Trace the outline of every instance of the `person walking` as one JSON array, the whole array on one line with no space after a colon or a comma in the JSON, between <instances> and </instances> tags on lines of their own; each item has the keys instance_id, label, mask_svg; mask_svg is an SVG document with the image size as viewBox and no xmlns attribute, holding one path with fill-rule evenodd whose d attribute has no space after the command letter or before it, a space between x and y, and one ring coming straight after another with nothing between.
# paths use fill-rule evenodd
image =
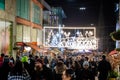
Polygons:
<instances>
[{"instance_id":1,"label":"person walking","mask_svg":"<svg viewBox=\"0 0 120 80\"><path fill-rule=\"evenodd\" d=\"M39 59L37 59L35 63L35 70L33 76L32 75L32 80L54 80L52 69L49 68L45 65L44 64L43 60Z\"/></svg>"},{"instance_id":2,"label":"person walking","mask_svg":"<svg viewBox=\"0 0 120 80\"><path fill-rule=\"evenodd\" d=\"M58 61L53 71L55 79L56 80L62 80L62 76L63 70L64 72L67 68L65 64L61 61Z\"/></svg>"},{"instance_id":3,"label":"person walking","mask_svg":"<svg viewBox=\"0 0 120 80\"><path fill-rule=\"evenodd\" d=\"M80 74L80 79L78 80L93 80L92 77L93 75L91 69L89 67L89 62L88 61L84 61L83 66L83 68L80 73L81 75Z\"/></svg>"},{"instance_id":4,"label":"person walking","mask_svg":"<svg viewBox=\"0 0 120 80\"><path fill-rule=\"evenodd\" d=\"M63 72L62 76L62 80L76 80L74 78L75 74L73 70L71 69L67 69Z\"/></svg>"},{"instance_id":5,"label":"person walking","mask_svg":"<svg viewBox=\"0 0 120 80\"><path fill-rule=\"evenodd\" d=\"M21 61L17 61L15 65L9 73L8 75L8 79L6 80L31 80L31 78L28 72L24 67L22 62Z\"/></svg>"},{"instance_id":6,"label":"person walking","mask_svg":"<svg viewBox=\"0 0 120 80\"><path fill-rule=\"evenodd\" d=\"M98 64L98 70L99 74L98 79L101 80L107 80L108 74L108 73L111 69L111 66L110 61L109 63L106 59L106 56L104 55L103 54L102 59Z\"/></svg>"}]
</instances>

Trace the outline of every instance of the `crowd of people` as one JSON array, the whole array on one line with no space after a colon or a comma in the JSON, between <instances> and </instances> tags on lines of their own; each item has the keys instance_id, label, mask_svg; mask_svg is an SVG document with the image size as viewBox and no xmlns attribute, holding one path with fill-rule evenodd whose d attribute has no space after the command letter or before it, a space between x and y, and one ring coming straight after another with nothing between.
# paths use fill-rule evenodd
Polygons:
<instances>
[{"instance_id":1,"label":"crowd of people","mask_svg":"<svg viewBox=\"0 0 120 80\"><path fill-rule=\"evenodd\" d=\"M63 57L65 56L56 56L53 58L49 58L46 56L35 56L31 55L27 56L23 56L21 57L17 56L16 61L11 55L10 57L6 55L2 54L1 53L0 62L0 80L95 80L96 77L98 77L98 80L107 80L108 74L108 73L111 69L111 64L106 60L106 56L104 55L103 55L97 60L94 58L96 57L90 58L88 56L82 55L73 57L71 56Z\"/></svg>"}]
</instances>

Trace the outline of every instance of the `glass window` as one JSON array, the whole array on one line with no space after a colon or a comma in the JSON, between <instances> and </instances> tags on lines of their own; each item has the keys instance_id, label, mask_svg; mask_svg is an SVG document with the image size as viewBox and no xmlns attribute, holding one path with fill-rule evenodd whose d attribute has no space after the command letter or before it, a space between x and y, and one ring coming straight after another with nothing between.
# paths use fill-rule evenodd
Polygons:
<instances>
[{"instance_id":1,"label":"glass window","mask_svg":"<svg viewBox=\"0 0 120 80\"><path fill-rule=\"evenodd\" d=\"M30 7L30 0L17 0L16 3L17 9L16 7L17 11L16 9L17 13L17 17L18 16L25 19L30 20L30 9L29 11Z\"/></svg>"},{"instance_id":2,"label":"glass window","mask_svg":"<svg viewBox=\"0 0 120 80\"><path fill-rule=\"evenodd\" d=\"M39 24L40 24L40 8L36 5L33 3L33 22Z\"/></svg>"},{"instance_id":3,"label":"glass window","mask_svg":"<svg viewBox=\"0 0 120 80\"><path fill-rule=\"evenodd\" d=\"M0 0L0 9L5 10L5 0Z\"/></svg>"}]
</instances>

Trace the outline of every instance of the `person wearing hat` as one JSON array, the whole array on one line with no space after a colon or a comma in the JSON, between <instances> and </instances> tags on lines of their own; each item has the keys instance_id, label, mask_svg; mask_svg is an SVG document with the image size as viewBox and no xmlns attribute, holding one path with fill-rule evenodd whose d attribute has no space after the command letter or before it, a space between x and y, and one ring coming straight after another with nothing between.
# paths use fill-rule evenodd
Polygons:
<instances>
[{"instance_id":1,"label":"person wearing hat","mask_svg":"<svg viewBox=\"0 0 120 80\"><path fill-rule=\"evenodd\" d=\"M78 80L92 80L92 72L90 68L89 67L89 62L88 61L84 61L83 64L83 68L80 73L80 79Z\"/></svg>"},{"instance_id":2,"label":"person wearing hat","mask_svg":"<svg viewBox=\"0 0 120 80\"><path fill-rule=\"evenodd\" d=\"M35 63L35 69L34 74L32 78L32 80L54 80L52 70L44 65L44 64L43 60L39 59L37 59Z\"/></svg>"}]
</instances>

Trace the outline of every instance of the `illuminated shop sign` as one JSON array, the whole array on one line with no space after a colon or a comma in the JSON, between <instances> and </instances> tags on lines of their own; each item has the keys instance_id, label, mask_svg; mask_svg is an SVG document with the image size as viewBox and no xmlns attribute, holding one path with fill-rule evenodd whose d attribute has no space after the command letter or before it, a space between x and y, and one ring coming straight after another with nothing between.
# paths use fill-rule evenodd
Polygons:
<instances>
[{"instance_id":1,"label":"illuminated shop sign","mask_svg":"<svg viewBox=\"0 0 120 80\"><path fill-rule=\"evenodd\" d=\"M94 27L78 27L80 28L76 27L77 28L73 27L44 27L44 45L47 47L66 47L70 49L85 49L94 50L98 48L98 39L96 37L96 28Z\"/></svg>"}]
</instances>

